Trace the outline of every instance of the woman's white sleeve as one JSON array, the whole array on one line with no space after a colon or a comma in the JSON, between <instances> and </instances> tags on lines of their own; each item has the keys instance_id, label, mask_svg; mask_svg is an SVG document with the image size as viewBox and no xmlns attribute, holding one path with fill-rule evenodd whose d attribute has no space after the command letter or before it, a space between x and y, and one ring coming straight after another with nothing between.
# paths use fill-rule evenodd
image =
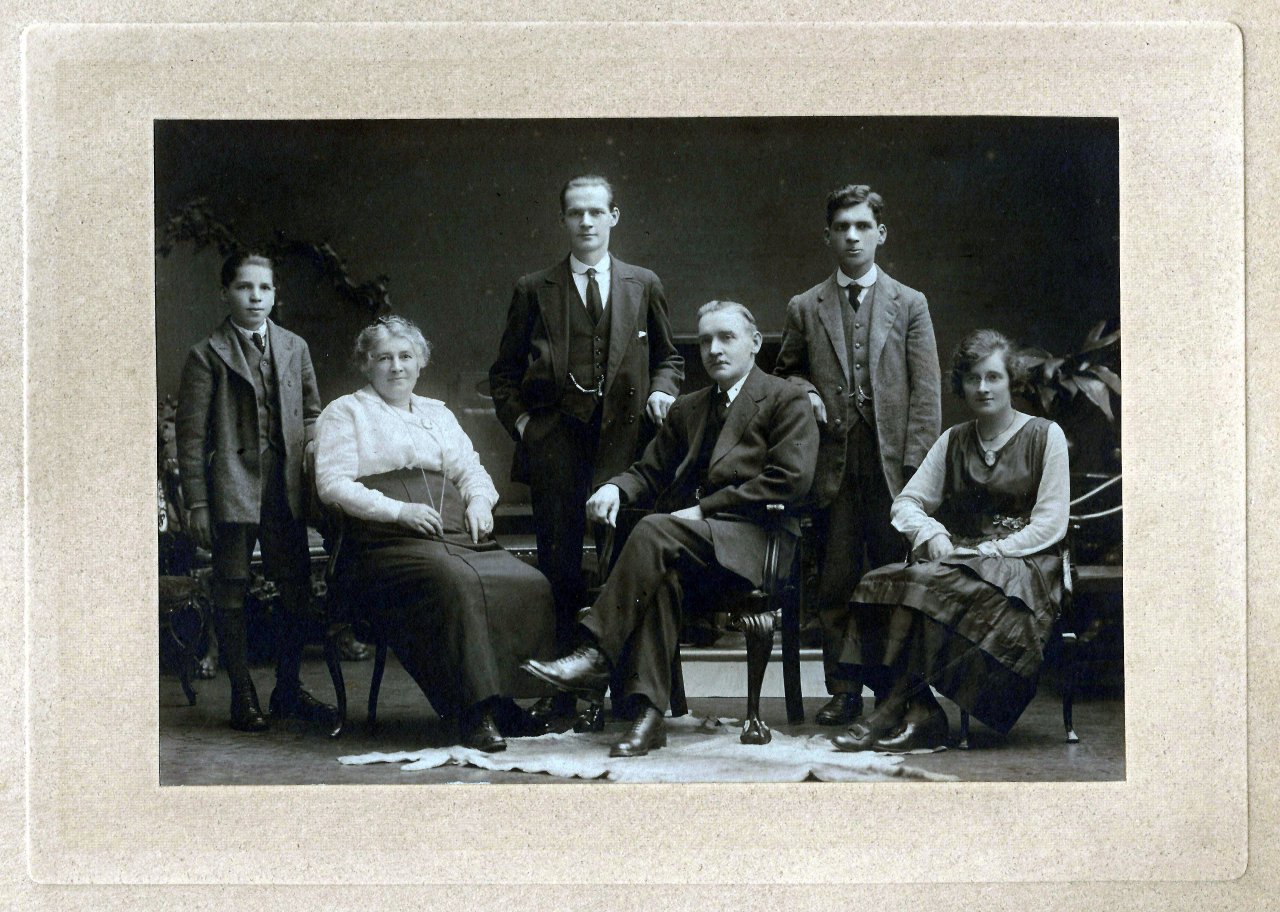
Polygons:
<instances>
[{"instance_id":1,"label":"woman's white sleeve","mask_svg":"<svg viewBox=\"0 0 1280 912\"><path fill-rule=\"evenodd\" d=\"M891 524L908 539L913 550L939 534L949 535L948 530L930 515L941 505L946 473L946 457L951 429L947 429L929 450L917 471L893 502L891 509Z\"/></svg>"},{"instance_id":2,"label":"woman's white sleeve","mask_svg":"<svg viewBox=\"0 0 1280 912\"><path fill-rule=\"evenodd\" d=\"M498 493L490 476L483 466L469 438L451 411L444 409L448 419L445 424L445 436L447 447L444 453L444 468L447 476L457 487L468 505L473 497L481 497L487 500L492 508L498 502Z\"/></svg>"},{"instance_id":3,"label":"woman's white sleeve","mask_svg":"<svg viewBox=\"0 0 1280 912\"><path fill-rule=\"evenodd\" d=\"M355 480L361 475L355 416L348 402L335 402L324 410L317 421L317 444L315 470L318 495L324 504L340 506L344 512L359 519L392 523L398 518L402 503L364 486Z\"/></svg>"}]
</instances>

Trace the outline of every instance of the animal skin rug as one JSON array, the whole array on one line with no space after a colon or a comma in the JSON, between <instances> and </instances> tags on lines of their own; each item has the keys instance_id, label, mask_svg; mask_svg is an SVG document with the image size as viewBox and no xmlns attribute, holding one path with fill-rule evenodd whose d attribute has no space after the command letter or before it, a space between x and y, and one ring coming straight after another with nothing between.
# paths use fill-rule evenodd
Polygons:
<instances>
[{"instance_id":1,"label":"animal skin rug","mask_svg":"<svg viewBox=\"0 0 1280 912\"><path fill-rule=\"evenodd\" d=\"M668 745L640 758L609 758L609 748L626 729L617 723L600 733L550 733L534 738L507 738L508 749L494 755L459 746L386 753L372 753L339 757L342 764L403 763L404 772L454 765L499 771L521 771L567 778L595 779L605 776L609 781L640 783L743 782L786 782L813 779L824 781L953 781L956 777L933 773L909 765L902 756L870 752L845 753L835 750L827 735L793 736L774 730L771 743L761 746L740 744L736 719L667 718Z\"/></svg>"}]
</instances>

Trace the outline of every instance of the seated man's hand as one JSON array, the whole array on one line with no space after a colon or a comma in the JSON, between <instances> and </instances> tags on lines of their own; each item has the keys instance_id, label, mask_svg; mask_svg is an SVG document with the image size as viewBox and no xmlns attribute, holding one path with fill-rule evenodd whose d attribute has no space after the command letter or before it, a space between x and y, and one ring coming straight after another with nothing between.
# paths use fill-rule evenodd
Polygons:
<instances>
[{"instance_id":1,"label":"seated man's hand","mask_svg":"<svg viewBox=\"0 0 1280 912\"><path fill-rule=\"evenodd\" d=\"M438 511L428 505L412 503L404 503L401 507L397 523L421 534L443 537L443 526L441 517Z\"/></svg>"},{"instance_id":2,"label":"seated man's hand","mask_svg":"<svg viewBox=\"0 0 1280 912\"><path fill-rule=\"evenodd\" d=\"M207 506L201 506L191 509L189 517L189 528L193 538L198 546L207 550L211 548L211 527L209 510Z\"/></svg>"},{"instance_id":3,"label":"seated man's hand","mask_svg":"<svg viewBox=\"0 0 1280 912\"><path fill-rule=\"evenodd\" d=\"M474 497L467 503L464 522L474 544L492 533L494 526L494 521L491 505L485 497Z\"/></svg>"},{"instance_id":4,"label":"seated man's hand","mask_svg":"<svg viewBox=\"0 0 1280 912\"><path fill-rule=\"evenodd\" d=\"M620 506L620 489L614 484L605 484L590 497L586 504L586 511L589 521L615 527Z\"/></svg>"},{"instance_id":5,"label":"seated man's hand","mask_svg":"<svg viewBox=\"0 0 1280 912\"><path fill-rule=\"evenodd\" d=\"M940 560L952 554L955 550L948 535L940 533L929 540L926 544L926 559L931 560Z\"/></svg>"},{"instance_id":6,"label":"seated man's hand","mask_svg":"<svg viewBox=\"0 0 1280 912\"><path fill-rule=\"evenodd\" d=\"M809 392L808 396L817 423L821 425L825 425L827 421L827 415L825 405L820 396L815 392Z\"/></svg>"},{"instance_id":7,"label":"seated man's hand","mask_svg":"<svg viewBox=\"0 0 1280 912\"><path fill-rule=\"evenodd\" d=\"M671 405L674 401L674 397L664 392L655 391L647 398L646 413L654 425L661 426L664 422Z\"/></svg>"},{"instance_id":8,"label":"seated man's hand","mask_svg":"<svg viewBox=\"0 0 1280 912\"><path fill-rule=\"evenodd\" d=\"M700 520L705 519L699 503L694 505L674 512L671 515L676 518L692 520Z\"/></svg>"}]
</instances>

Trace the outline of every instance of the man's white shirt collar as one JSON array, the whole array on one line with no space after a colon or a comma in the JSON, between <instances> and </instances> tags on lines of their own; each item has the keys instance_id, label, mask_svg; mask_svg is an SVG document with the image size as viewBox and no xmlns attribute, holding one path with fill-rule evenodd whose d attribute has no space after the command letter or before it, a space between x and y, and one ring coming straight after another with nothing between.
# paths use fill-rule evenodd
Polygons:
<instances>
[{"instance_id":1,"label":"man's white shirt collar","mask_svg":"<svg viewBox=\"0 0 1280 912\"><path fill-rule=\"evenodd\" d=\"M726 392L729 404L733 402L743 386L747 378L751 374L751 369L745 374Z\"/></svg>"},{"instance_id":2,"label":"man's white shirt collar","mask_svg":"<svg viewBox=\"0 0 1280 912\"><path fill-rule=\"evenodd\" d=\"M264 322L256 329L246 329L242 327L233 320L230 320L232 326L243 335L246 340L252 342L252 336L256 333L261 335L265 347L269 342L268 328L269 320L264 319Z\"/></svg>"},{"instance_id":3,"label":"man's white shirt collar","mask_svg":"<svg viewBox=\"0 0 1280 912\"><path fill-rule=\"evenodd\" d=\"M840 286L845 287L856 284L862 288L868 288L874 285L878 277L878 267L873 263L866 273L858 279L853 279L848 276L839 269L837 271L837 281Z\"/></svg>"},{"instance_id":4,"label":"man's white shirt collar","mask_svg":"<svg viewBox=\"0 0 1280 912\"><path fill-rule=\"evenodd\" d=\"M607 254L594 266L590 267L576 258L576 256L571 254L569 260L571 271L578 275L585 275L588 268L594 268L598 277L606 275L610 272L611 264L610 265L611 257Z\"/></svg>"}]
</instances>

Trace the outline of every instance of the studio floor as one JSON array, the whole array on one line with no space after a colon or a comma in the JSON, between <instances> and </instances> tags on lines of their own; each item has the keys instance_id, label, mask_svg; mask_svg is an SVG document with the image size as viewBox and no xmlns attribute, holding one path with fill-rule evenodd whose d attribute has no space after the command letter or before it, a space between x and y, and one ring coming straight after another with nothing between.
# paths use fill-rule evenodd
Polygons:
<instances>
[{"instance_id":1,"label":"studio floor","mask_svg":"<svg viewBox=\"0 0 1280 912\"><path fill-rule=\"evenodd\" d=\"M302 784L579 783L583 780L520 772L498 772L455 766L409 772L392 763L352 766L338 763L338 756L379 751L388 752L446 745L453 741L452 727L438 720L420 691L391 655L381 689L378 730L372 736L365 731L365 702L373 666L371 661L343 663L351 708L347 731L336 741L304 723L286 722L260 734L240 734L226 726L229 689L225 673L212 680L194 682L199 699L189 707L176 677L162 674L159 680L159 772L161 785L273 785ZM972 749L911 756L911 765L966 781L1092 781L1125 779L1124 708L1122 699L1077 700L1074 715L1081 742L1069 746L1063 736L1060 698L1052 688L1045 685L1010 734L1002 737L974 720L971 731ZM762 699L762 714L775 729L798 735L833 732L811 722L826 697L820 693L805 696L806 723L787 727L782 699ZM332 686L319 652L308 653L303 670L303 682L316 696L332 701ZM743 698L689 698L691 712L702 716L739 717L745 707ZM264 708L274 680L271 668L254 668L254 681ZM955 737L959 714L955 706L944 701ZM621 733L624 724L612 723Z\"/></svg>"}]
</instances>

